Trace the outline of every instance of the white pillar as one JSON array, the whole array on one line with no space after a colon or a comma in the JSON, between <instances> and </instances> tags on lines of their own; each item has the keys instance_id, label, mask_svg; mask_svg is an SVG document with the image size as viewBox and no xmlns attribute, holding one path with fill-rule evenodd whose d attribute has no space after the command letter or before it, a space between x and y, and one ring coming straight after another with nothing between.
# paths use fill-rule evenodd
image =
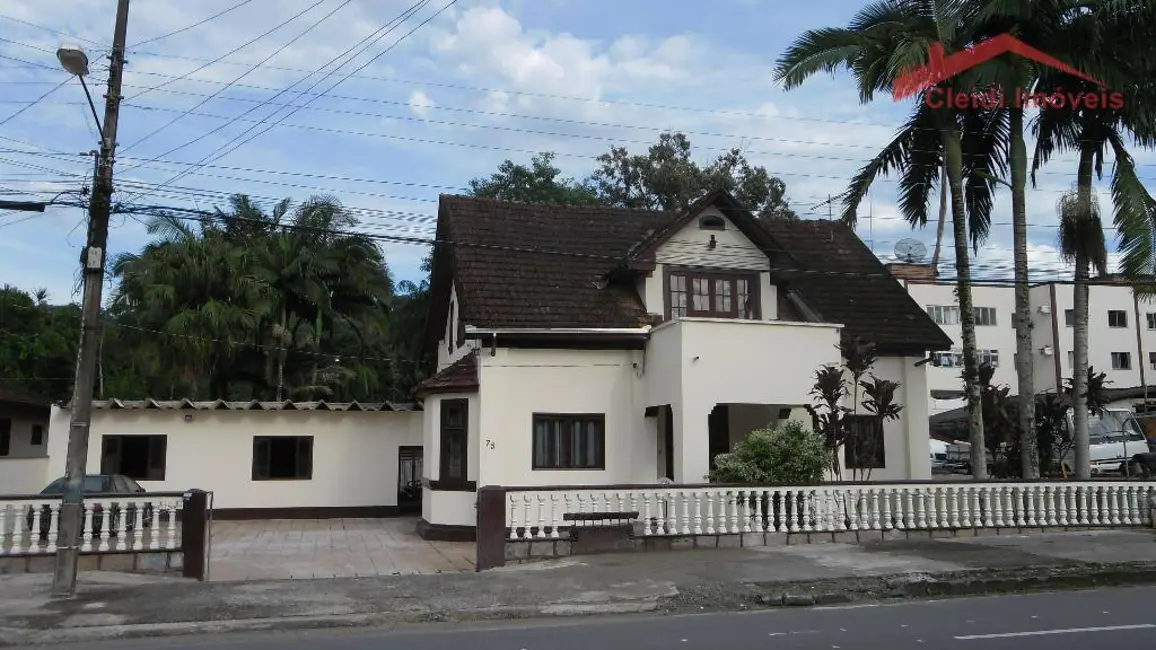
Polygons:
<instances>
[{"instance_id":1,"label":"white pillar","mask_svg":"<svg viewBox=\"0 0 1156 650\"><path fill-rule=\"evenodd\" d=\"M908 479L931 479L929 416L929 392L927 380L927 365L914 365L921 359L913 357L903 357L901 361L903 369L901 375L903 402L902 416L906 431L908 463Z\"/></svg>"}]
</instances>

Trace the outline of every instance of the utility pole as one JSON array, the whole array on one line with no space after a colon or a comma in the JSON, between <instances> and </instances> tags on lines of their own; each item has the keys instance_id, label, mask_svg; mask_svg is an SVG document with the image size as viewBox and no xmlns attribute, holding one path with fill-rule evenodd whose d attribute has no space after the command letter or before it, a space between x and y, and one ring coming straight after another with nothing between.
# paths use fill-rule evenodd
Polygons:
<instances>
[{"instance_id":1,"label":"utility pole","mask_svg":"<svg viewBox=\"0 0 1156 650\"><path fill-rule=\"evenodd\" d=\"M71 416L66 463L66 485L59 517L59 536L52 592L53 597L75 597L79 553L84 520L83 493L87 464L90 422L97 361L102 325L102 292L112 194L113 160L115 152L129 9L129 0L118 0L109 72L104 119L97 171L90 200L87 244L81 256L83 271L82 327L71 408Z\"/></svg>"}]
</instances>

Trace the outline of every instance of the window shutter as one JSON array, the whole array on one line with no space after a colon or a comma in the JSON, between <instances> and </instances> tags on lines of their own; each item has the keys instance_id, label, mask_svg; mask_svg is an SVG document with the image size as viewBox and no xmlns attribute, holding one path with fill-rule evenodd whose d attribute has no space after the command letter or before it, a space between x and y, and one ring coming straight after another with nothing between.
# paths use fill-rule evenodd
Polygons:
<instances>
[{"instance_id":1,"label":"window shutter","mask_svg":"<svg viewBox=\"0 0 1156 650\"><path fill-rule=\"evenodd\" d=\"M269 478L270 468L270 442L268 438L255 438L254 442L252 478L256 480Z\"/></svg>"},{"instance_id":2,"label":"window shutter","mask_svg":"<svg viewBox=\"0 0 1156 650\"><path fill-rule=\"evenodd\" d=\"M167 436L154 436L149 438L148 476L148 480L164 480L165 476L167 447Z\"/></svg>"},{"instance_id":3,"label":"window shutter","mask_svg":"<svg viewBox=\"0 0 1156 650\"><path fill-rule=\"evenodd\" d=\"M312 467L312 445L313 439L309 437L301 437L297 439L296 459L296 478L310 479Z\"/></svg>"},{"instance_id":4,"label":"window shutter","mask_svg":"<svg viewBox=\"0 0 1156 650\"><path fill-rule=\"evenodd\" d=\"M120 473L120 446L121 441L118 436L103 436L102 442L101 474L109 475Z\"/></svg>"}]
</instances>

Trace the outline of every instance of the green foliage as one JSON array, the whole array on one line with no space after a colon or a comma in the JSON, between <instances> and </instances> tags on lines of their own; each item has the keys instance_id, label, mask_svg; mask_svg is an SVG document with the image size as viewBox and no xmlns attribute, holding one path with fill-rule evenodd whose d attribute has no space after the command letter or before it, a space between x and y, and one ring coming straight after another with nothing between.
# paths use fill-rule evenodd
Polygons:
<instances>
[{"instance_id":1,"label":"green foliage","mask_svg":"<svg viewBox=\"0 0 1156 650\"><path fill-rule=\"evenodd\" d=\"M711 482L769 485L812 485L821 482L825 471L830 465L830 453L822 437L797 422L790 421L775 429L761 429L750 432L746 438L735 446L733 452L716 456L716 466L710 475Z\"/></svg>"},{"instance_id":2,"label":"green foliage","mask_svg":"<svg viewBox=\"0 0 1156 650\"><path fill-rule=\"evenodd\" d=\"M529 166L517 164L510 160L504 161L490 177L472 179L469 184L469 195L520 203L554 204L561 205L598 205L599 199L592 187L569 178L562 177L562 171L553 164L556 155L552 152L543 152L532 157Z\"/></svg>"},{"instance_id":3,"label":"green foliage","mask_svg":"<svg viewBox=\"0 0 1156 650\"><path fill-rule=\"evenodd\" d=\"M32 395L54 400L67 399L71 386L71 378L75 370L75 357L79 339L79 308L74 305L54 306L46 302L47 293L42 290L30 294L5 284L0 290L0 383L10 385Z\"/></svg>"},{"instance_id":4,"label":"green foliage","mask_svg":"<svg viewBox=\"0 0 1156 650\"><path fill-rule=\"evenodd\" d=\"M644 154L633 154L624 147L614 147L598 158L598 166L590 176L582 181L566 178L553 162L556 154L546 151L533 157L528 166L505 160L491 177L473 179L469 185L470 195L516 202L573 205L601 205L644 210L682 210L695 200L715 189L726 189L760 218L796 218L787 201L785 182L769 174L763 166L752 166L739 149L728 151L704 166L694 161L690 140L682 133L664 133Z\"/></svg>"}]
</instances>

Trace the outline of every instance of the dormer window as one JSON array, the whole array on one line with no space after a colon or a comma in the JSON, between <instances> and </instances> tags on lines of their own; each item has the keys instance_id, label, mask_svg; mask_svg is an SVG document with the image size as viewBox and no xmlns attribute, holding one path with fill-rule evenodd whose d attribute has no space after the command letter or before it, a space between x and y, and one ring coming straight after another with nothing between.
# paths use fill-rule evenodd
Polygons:
<instances>
[{"instance_id":1,"label":"dormer window","mask_svg":"<svg viewBox=\"0 0 1156 650\"><path fill-rule=\"evenodd\" d=\"M690 270L672 270L668 275L667 309L670 318L689 317L719 318L759 320L758 275L751 274Z\"/></svg>"},{"instance_id":2,"label":"dormer window","mask_svg":"<svg viewBox=\"0 0 1156 650\"><path fill-rule=\"evenodd\" d=\"M722 231L726 230L726 221L721 217L713 215L707 215L699 218L699 228L702 230L709 230Z\"/></svg>"}]
</instances>

